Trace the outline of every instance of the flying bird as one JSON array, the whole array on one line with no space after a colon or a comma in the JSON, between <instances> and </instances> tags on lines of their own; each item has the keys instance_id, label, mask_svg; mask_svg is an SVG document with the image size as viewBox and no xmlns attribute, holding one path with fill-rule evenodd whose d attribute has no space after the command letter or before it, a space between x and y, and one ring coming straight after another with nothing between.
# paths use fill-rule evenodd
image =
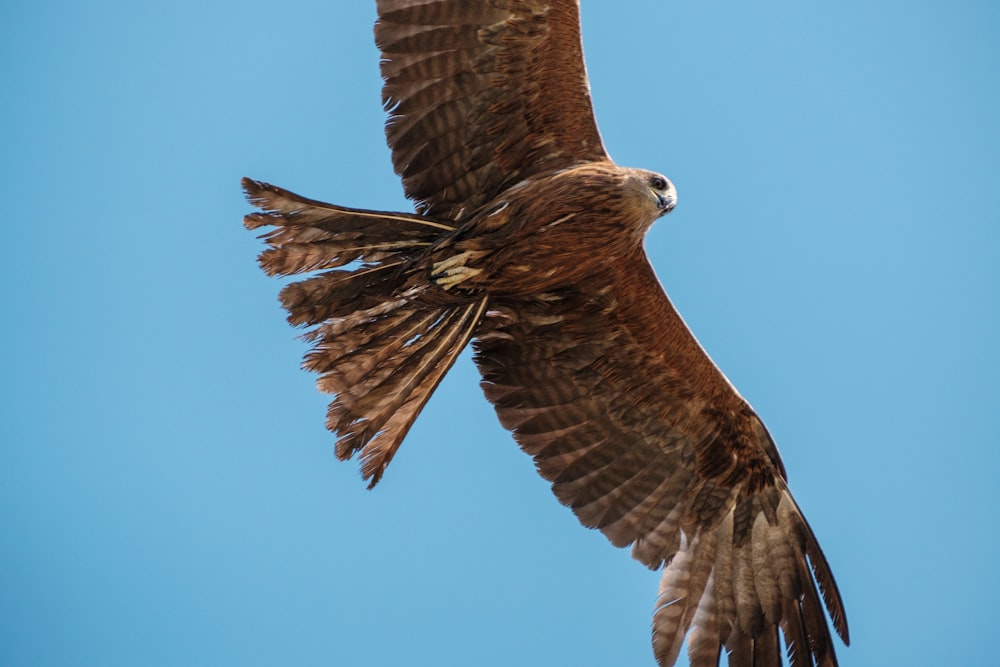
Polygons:
<instances>
[{"instance_id":1,"label":"flying bird","mask_svg":"<svg viewBox=\"0 0 1000 667\"><path fill-rule=\"evenodd\" d=\"M826 558L788 488L785 468L765 425L700 346L664 293L643 250L644 234L678 202L674 185L661 174L614 164L597 130L582 53L579 0L379 0L375 37L381 51L386 130L394 167L417 211L404 213L347 208L305 198L269 184L244 178L248 198L259 210L244 219L247 229L266 228L260 265L271 276L310 274L279 293L291 324L307 328L304 337L313 344L302 365L318 374L318 388L333 395L326 417L340 460L359 455L363 477L373 486L380 480L408 430L463 348L472 341L485 395L557 496L585 526L598 529L617 547L630 546L635 560L663 572L652 624L653 651L659 666L674 665L685 640L692 666L717 665L725 652L730 665L781 666L780 635L792 666L838 664L825 612L845 644L850 641L842 601Z\"/></svg>"}]
</instances>

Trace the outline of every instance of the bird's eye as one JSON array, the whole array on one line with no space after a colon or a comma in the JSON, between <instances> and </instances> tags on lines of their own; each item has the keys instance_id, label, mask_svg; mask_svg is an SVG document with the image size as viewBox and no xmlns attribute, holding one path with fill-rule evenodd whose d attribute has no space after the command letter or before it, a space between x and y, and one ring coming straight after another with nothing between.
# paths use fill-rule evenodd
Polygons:
<instances>
[{"instance_id":1,"label":"bird's eye","mask_svg":"<svg viewBox=\"0 0 1000 667\"><path fill-rule=\"evenodd\" d=\"M650 181L651 185L655 190L662 191L666 190L667 186L666 180L660 176L653 176Z\"/></svg>"}]
</instances>

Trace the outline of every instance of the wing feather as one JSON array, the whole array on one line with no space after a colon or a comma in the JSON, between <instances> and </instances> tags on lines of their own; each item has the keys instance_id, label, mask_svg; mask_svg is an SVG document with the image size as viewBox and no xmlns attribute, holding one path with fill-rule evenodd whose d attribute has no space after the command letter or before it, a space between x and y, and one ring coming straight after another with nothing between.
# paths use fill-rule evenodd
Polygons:
<instances>
[{"instance_id":1,"label":"wing feather","mask_svg":"<svg viewBox=\"0 0 1000 667\"><path fill-rule=\"evenodd\" d=\"M499 192L531 175L589 161L608 159L594 119L582 53L578 0L379 0L375 39L382 52L383 101L390 113L386 129L395 168L402 178L406 194L417 202L420 212L454 220L493 199Z\"/></svg>"},{"instance_id":2,"label":"wing feather","mask_svg":"<svg viewBox=\"0 0 1000 667\"><path fill-rule=\"evenodd\" d=\"M482 372L484 390L501 419L552 485L558 499L573 510L583 525L600 529L616 547L632 545L633 556L651 568L664 567L660 598L654 616L654 648L661 665L672 665L689 630L688 650L692 665L715 665L725 650L731 665L780 666L779 632L783 633L792 664L836 665L824 605L837 631L848 640L842 605L823 553L788 490L778 451L759 418L710 360L671 306L641 251L638 255L610 261L600 273L571 288L533 300L496 298L477 335L476 360Z\"/></svg>"}]
</instances>

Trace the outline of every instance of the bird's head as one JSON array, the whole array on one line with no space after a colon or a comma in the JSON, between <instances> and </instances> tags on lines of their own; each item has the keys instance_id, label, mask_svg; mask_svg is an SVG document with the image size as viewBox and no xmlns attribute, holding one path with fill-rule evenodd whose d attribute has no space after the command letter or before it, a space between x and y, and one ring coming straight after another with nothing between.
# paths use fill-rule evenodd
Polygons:
<instances>
[{"instance_id":1,"label":"bird's head","mask_svg":"<svg viewBox=\"0 0 1000 667\"><path fill-rule=\"evenodd\" d=\"M645 172L648 187L651 193L660 216L666 215L675 208L677 200L677 194L674 186L671 181L664 176L653 172Z\"/></svg>"},{"instance_id":2,"label":"bird's head","mask_svg":"<svg viewBox=\"0 0 1000 667\"><path fill-rule=\"evenodd\" d=\"M642 225L644 226L643 232L659 218L673 210L677 201L677 193L671 181L659 173L641 169L630 169L628 174L626 187L634 204L641 208Z\"/></svg>"}]
</instances>

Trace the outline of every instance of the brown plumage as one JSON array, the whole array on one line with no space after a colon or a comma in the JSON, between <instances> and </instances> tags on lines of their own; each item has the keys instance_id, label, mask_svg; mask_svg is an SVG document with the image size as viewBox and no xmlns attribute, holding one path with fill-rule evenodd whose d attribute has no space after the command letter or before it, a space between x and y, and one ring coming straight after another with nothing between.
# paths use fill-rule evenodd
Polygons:
<instances>
[{"instance_id":1,"label":"brown plumage","mask_svg":"<svg viewBox=\"0 0 1000 667\"><path fill-rule=\"evenodd\" d=\"M319 389L333 394L326 425L339 436L336 453L342 460L360 453L363 477L377 483L414 420L465 344L473 340L485 394L558 497L587 526L601 530L615 546L630 546L637 561L664 571L653 621L653 649L659 665L673 665L686 635L691 665L716 665L725 651L730 665L779 666L781 634L791 665L837 665L823 606L846 644L847 625L836 584L816 539L788 490L781 457L762 422L700 347L663 292L642 250L643 235L677 200L672 184L658 173L615 166L604 149L593 116L580 43L577 0L378 0L377 42L382 51L387 133L393 161L418 214L354 210L299 197L279 188L244 178L249 199L264 211L246 216L247 228L270 227L260 265L271 275L315 274L285 287L280 296L292 324L309 328L305 336L314 344L303 365L319 374Z\"/></svg>"}]
</instances>

